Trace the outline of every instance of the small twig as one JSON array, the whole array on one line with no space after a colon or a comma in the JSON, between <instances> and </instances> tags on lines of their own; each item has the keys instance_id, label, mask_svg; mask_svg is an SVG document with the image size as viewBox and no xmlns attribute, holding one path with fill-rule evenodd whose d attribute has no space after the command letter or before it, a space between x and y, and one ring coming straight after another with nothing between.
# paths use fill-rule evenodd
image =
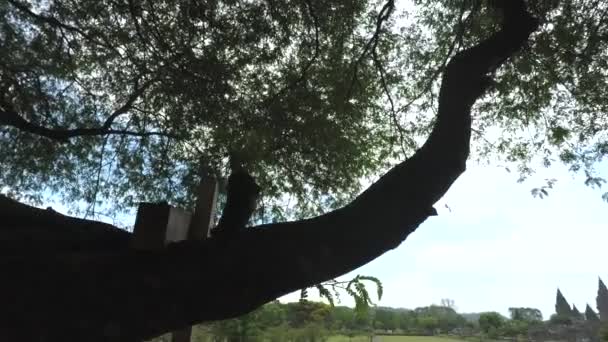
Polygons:
<instances>
[{"instance_id":1,"label":"small twig","mask_svg":"<svg viewBox=\"0 0 608 342\"><path fill-rule=\"evenodd\" d=\"M310 17L313 19L315 35L315 44L313 57L309 60L302 70L301 74L299 79L290 86L293 87L302 82L306 79L307 73L308 71L316 61L320 53L319 32L319 27L318 18L314 12L314 8L310 0L303 0L306 2Z\"/></svg>"},{"instance_id":2,"label":"small twig","mask_svg":"<svg viewBox=\"0 0 608 342\"><path fill-rule=\"evenodd\" d=\"M175 138L178 136L163 132L137 132L124 129L111 129L111 127L117 117L128 112L131 108L133 104L145 91L150 86L157 80L151 79L131 94L125 103L111 114L100 127L90 128L63 129L43 127L32 123L19 115L12 105L0 98L0 125L11 126L23 131L31 133L61 142L67 142L72 138L82 136L93 136L113 134L116 135L127 135L144 137L145 136L165 136Z\"/></svg>"},{"instance_id":3,"label":"small twig","mask_svg":"<svg viewBox=\"0 0 608 342\"><path fill-rule=\"evenodd\" d=\"M385 74L384 68L378 58L377 54L374 50L372 54L374 63L379 72L381 85L386 96L389 102L391 111L391 117L399 136L401 150L405 159L407 155L404 145L405 143L404 129L399 122L395 108L394 102L391 94L386 83Z\"/></svg>"},{"instance_id":4,"label":"small twig","mask_svg":"<svg viewBox=\"0 0 608 342\"><path fill-rule=\"evenodd\" d=\"M128 0L129 10L130 15L134 25L136 33L142 45L146 48L153 47L151 48L155 49L155 46L153 44L149 44L148 41L144 35L142 31L141 25L139 23L138 18L138 14L136 13L136 9L135 5L134 0ZM143 17L143 16L141 18L143 23L144 18Z\"/></svg>"},{"instance_id":5,"label":"small twig","mask_svg":"<svg viewBox=\"0 0 608 342\"><path fill-rule=\"evenodd\" d=\"M474 11L478 8L479 4L478 2L467 18L468 19L463 20L462 18L466 9L466 1L463 1L460 11L459 18L459 27L457 33L449 47L447 52L444 57L440 65L431 76L428 80L427 84L423 88L422 90L403 106L397 110L398 113L402 113L409 109L410 106L422 97L422 96L430 91L434 82L444 70L448 62L450 57L454 51L458 42L459 48L462 43L462 38L464 34L465 26L465 22L469 21Z\"/></svg>"},{"instance_id":6,"label":"small twig","mask_svg":"<svg viewBox=\"0 0 608 342\"><path fill-rule=\"evenodd\" d=\"M383 23L388 20L394 9L394 0L388 0L384 5L378 15L376 19L376 28L374 33L370 39L367 42L362 53L359 56L357 60L354 65L353 74L352 80L346 95L346 100L350 99L355 82L357 82L357 76L360 65L367 54L371 52L375 52L376 47L378 43L382 29Z\"/></svg>"},{"instance_id":7,"label":"small twig","mask_svg":"<svg viewBox=\"0 0 608 342\"><path fill-rule=\"evenodd\" d=\"M103 162L106 145L108 141L108 136L105 136L102 145L99 160L96 178L94 191L92 201L87 208L84 217L85 220L90 213L94 219L96 213L95 211L96 203L96 199L99 191L101 175L103 166Z\"/></svg>"},{"instance_id":8,"label":"small twig","mask_svg":"<svg viewBox=\"0 0 608 342\"><path fill-rule=\"evenodd\" d=\"M279 91L274 95L273 95L271 99L265 102L269 105L273 103L287 92L291 90L301 83L306 80L308 71L314 64L318 58L320 54L320 45L319 36L320 38L318 18L314 10L311 0L304 0L307 6L308 10L310 16L313 20L315 35L314 39L315 41L314 52L312 57L305 65L302 70L299 78L295 81L285 86Z\"/></svg>"},{"instance_id":9,"label":"small twig","mask_svg":"<svg viewBox=\"0 0 608 342\"><path fill-rule=\"evenodd\" d=\"M158 80L155 78L147 81L143 86L136 90L130 95L125 104L116 110L108 117L104 123L101 128L104 129L109 130L115 119L119 116L128 112L132 108L133 104L151 85ZM138 80L135 81L137 87Z\"/></svg>"},{"instance_id":10,"label":"small twig","mask_svg":"<svg viewBox=\"0 0 608 342\"><path fill-rule=\"evenodd\" d=\"M471 130L474 133L480 138L482 139L489 145L494 149L496 149L496 145L490 141L486 138L483 132L477 129L472 127Z\"/></svg>"}]
</instances>

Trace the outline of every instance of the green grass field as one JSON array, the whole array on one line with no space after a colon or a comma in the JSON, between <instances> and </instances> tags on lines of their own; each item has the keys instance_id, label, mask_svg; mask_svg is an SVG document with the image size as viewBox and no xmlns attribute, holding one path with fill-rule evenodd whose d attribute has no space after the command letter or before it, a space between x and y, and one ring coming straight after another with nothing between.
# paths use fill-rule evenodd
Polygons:
<instances>
[{"instance_id":1,"label":"green grass field","mask_svg":"<svg viewBox=\"0 0 608 342\"><path fill-rule=\"evenodd\" d=\"M463 340L457 339L439 337L427 336L377 336L374 340L374 342L463 342ZM370 342L370 338L366 336L357 336L353 337L341 336L333 336L328 339L328 342Z\"/></svg>"},{"instance_id":2,"label":"green grass field","mask_svg":"<svg viewBox=\"0 0 608 342\"><path fill-rule=\"evenodd\" d=\"M426 336L380 336L379 342L463 342L462 340L458 339L440 337Z\"/></svg>"}]
</instances>

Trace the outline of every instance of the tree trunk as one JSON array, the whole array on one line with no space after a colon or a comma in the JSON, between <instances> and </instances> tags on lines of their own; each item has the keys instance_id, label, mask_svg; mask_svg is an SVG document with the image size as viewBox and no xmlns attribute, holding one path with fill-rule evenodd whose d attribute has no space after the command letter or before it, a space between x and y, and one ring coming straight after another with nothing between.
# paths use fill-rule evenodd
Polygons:
<instances>
[{"instance_id":1,"label":"tree trunk","mask_svg":"<svg viewBox=\"0 0 608 342\"><path fill-rule=\"evenodd\" d=\"M441 197L464 170L468 155L471 123L470 108L488 85L488 75L524 44L537 25L520 1L504 1L514 9L508 12L502 29L483 42L454 56L443 74L437 122L425 145L409 159L396 166L345 207L312 219L258 226L236 235L231 240L219 239L177 243L160 252L140 252L129 249L130 235L109 225L66 217L47 210L36 209L5 199L0 200L0 216L3 222L0 229L1 279L0 284L0 341L136 341L202 322L236 317L282 295L339 276L368 262L396 247L430 215L435 213L432 205Z\"/></svg>"}]
</instances>

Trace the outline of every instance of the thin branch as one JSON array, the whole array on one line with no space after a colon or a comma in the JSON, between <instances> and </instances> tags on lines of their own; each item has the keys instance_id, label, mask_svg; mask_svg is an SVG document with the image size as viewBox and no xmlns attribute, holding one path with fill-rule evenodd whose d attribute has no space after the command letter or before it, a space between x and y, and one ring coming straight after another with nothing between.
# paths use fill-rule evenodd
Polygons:
<instances>
[{"instance_id":1,"label":"thin branch","mask_svg":"<svg viewBox=\"0 0 608 342\"><path fill-rule=\"evenodd\" d=\"M376 19L376 28L374 33L370 39L367 42L362 53L359 56L355 63L353 73L352 80L346 95L346 100L350 99L354 85L357 80L358 70L359 72L359 67L366 55L371 51L372 53L375 52L376 47L379 41L382 28L384 22L387 21L394 10L394 0L388 0L384 5L378 15Z\"/></svg>"},{"instance_id":2,"label":"thin branch","mask_svg":"<svg viewBox=\"0 0 608 342\"><path fill-rule=\"evenodd\" d=\"M317 60L320 53L319 32L319 27L318 18L314 12L314 8L310 0L305 0L309 13L310 17L313 19L315 35L315 44L313 57L309 60L302 70L301 74L299 79L290 86L293 87L302 82L306 80L307 72Z\"/></svg>"},{"instance_id":3,"label":"thin branch","mask_svg":"<svg viewBox=\"0 0 608 342\"><path fill-rule=\"evenodd\" d=\"M129 10L130 15L132 20L134 24L137 35L139 38L142 45L146 48L150 46L154 47L154 45L153 44L149 44L147 40L144 36L142 32L141 25L139 24L136 6L135 5L134 0L128 0ZM142 15L142 23L144 19Z\"/></svg>"},{"instance_id":4,"label":"thin branch","mask_svg":"<svg viewBox=\"0 0 608 342\"><path fill-rule=\"evenodd\" d=\"M96 201L99 191L100 187L104 156L107 143L108 143L108 137L107 134L104 138L101 149L100 154L96 176L94 191L92 200L87 209L85 213L84 219L88 219L87 218L90 213L93 218L96 214L95 208L96 210Z\"/></svg>"},{"instance_id":5,"label":"thin branch","mask_svg":"<svg viewBox=\"0 0 608 342\"><path fill-rule=\"evenodd\" d=\"M490 141L490 140L486 138L485 133L480 130L472 127L471 130L472 132L482 139L489 145L494 149L496 149L497 148L495 144Z\"/></svg>"},{"instance_id":6,"label":"thin branch","mask_svg":"<svg viewBox=\"0 0 608 342\"><path fill-rule=\"evenodd\" d=\"M313 19L315 35L315 41L314 54L312 58L308 62L302 70L300 79L296 83L296 84L305 80L306 79L306 75L308 71L317 60L320 53L319 32L319 27L318 18L314 12L314 8L310 0L303 0L306 2L310 17Z\"/></svg>"},{"instance_id":7,"label":"thin branch","mask_svg":"<svg viewBox=\"0 0 608 342\"><path fill-rule=\"evenodd\" d=\"M458 30L456 35L453 40L448 49L448 51L445 55L441 64L435 71L428 80L427 84L423 88L420 92L404 105L396 111L399 113L405 112L410 106L424 95L430 91L434 82L445 69L450 57L453 53L458 42L459 48L462 43L462 39L466 25L464 24L471 18L473 14L478 8L480 3L478 1L465 21L462 18L466 9L466 1L463 1L460 9Z\"/></svg>"},{"instance_id":8,"label":"thin branch","mask_svg":"<svg viewBox=\"0 0 608 342\"><path fill-rule=\"evenodd\" d=\"M401 150L404 158L406 158L407 154L404 146L405 142L404 130L402 126L399 122L395 108L394 102L387 85L385 75L385 71L381 63L378 58L377 54L374 50L372 53L374 63L379 72L381 85L386 96L389 102L391 111L391 117L399 136Z\"/></svg>"},{"instance_id":9,"label":"thin branch","mask_svg":"<svg viewBox=\"0 0 608 342\"><path fill-rule=\"evenodd\" d=\"M102 37L104 41L100 41L93 36L85 32L80 28L64 23L53 17L46 16L34 12L26 5L19 2L15 0L8 0L9 4L16 8L24 14L38 21L49 24L49 25L75 33L94 43L95 44L111 50L120 55L113 45L108 43L105 38Z\"/></svg>"},{"instance_id":10,"label":"thin branch","mask_svg":"<svg viewBox=\"0 0 608 342\"><path fill-rule=\"evenodd\" d=\"M108 130L111 126L116 118L121 115L126 113L132 108L133 104L151 85L157 81L157 78L148 80L143 86L136 90L130 95L125 104L113 112L106 120L102 126L102 129ZM136 88L138 82L136 79Z\"/></svg>"},{"instance_id":11,"label":"thin branch","mask_svg":"<svg viewBox=\"0 0 608 342\"><path fill-rule=\"evenodd\" d=\"M314 52L312 57L306 64L303 68L301 72L300 77L295 81L285 86L270 99L271 100L266 101L267 106L273 103L287 92L306 80L308 71L314 64L320 55L319 28L318 18L314 10L311 0L304 0L307 6L309 13L310 17L313 19L315 35L314 39L315 43Z\"/></svg>"},{"instance_id":12,"label":"thin branch","mask_svg":"<svg viewBox=\"0 0 608 342\"><path fill-rule=\"evenodd\" d=\"M582 50L578 55L583 58L589 58L586 54L590 49L595 47L601 40L597 35L601 26L606 22L605 18L608 13L608 7L602 13L598 20L598 24L594 26L591 32L587 34L587 41L584 48ZM598 40L594 40L595 37Z\"/></svg>"},{"instance_id":13,"label":"thin branch","mask_svg":"<svg viewBox=\"0 0 608 342\"><path fill-rule=\"evenodd\" d=\"M380 75L381 86L390 103L392 120L398 132L402 151L404 157L407 155L404 146L405 141L404 130L398 120L398 116L399 112L402 112L410 106L424 94L429 91L434 81L443 71L458 42L458 45L461 45L465 26L464 22L471 18L471 14L467 18L467 20L463 20L463 16L466 9L466 2L463 2L460 11L458 23L458 31L455 38L450 45L441 65L430 78L427 84L420 93L411 100L404 106L397 111L393 100L388 88L385 77L385 71L379 59L375 50L375 44L372 53L374 63ZM366 49L371 44L371 38ZM374 43L377 44L377 37ZM379 29L379 26L377 26L377 33Z\"/></svg>"},{"instance_id":14,"label":"thin branch","mask_svg":"<svg viewBox=\"0 0 608 342\"><path fill-rule=\"evenodd\" d=\"M149 7L149 11L148 15L153 23L150 26L150 23L146 21L142 21L142 23L145 23L148 29L155 38L160 45L160 46L164 51L162 52L171 52L171 46L164 40L164 36L159 30L159 25L155 24L159 22L158 18L156 14L156 10L154 5L154 1L148 0L147 3Z\"/></svg>"},{"instance_id":15,"label":"thin branch","mask_svg":"<svg viewBox=\"0 0 608 342\"><path fill-rule=\"evenodd\" d=\"M178 136L163 132L139 132L122 129L111 129L111 127L117 117L128 112L132 107L133 104L145 91L149 87L157 80L153 79L148 81L130 95L125 104L117 109L107 118L102 126L93 128L81 128L71 129L49 128L34 124L19 115L12 105L0 98L0 125L11 126L16 128L22 131L31 133L64 143L75 137L84 136L93 136L113 134L115 135L148 136L164 136L176 138Z\"/></svg>"}]
</instances>

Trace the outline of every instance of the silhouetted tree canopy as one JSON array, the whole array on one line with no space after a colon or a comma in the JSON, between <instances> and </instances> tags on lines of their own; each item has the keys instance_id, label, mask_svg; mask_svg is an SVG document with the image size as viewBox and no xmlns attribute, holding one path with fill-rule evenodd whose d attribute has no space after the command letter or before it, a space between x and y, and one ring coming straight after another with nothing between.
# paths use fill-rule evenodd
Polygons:
<instances>
[{"instance_id":1,"label":"silhouetted tree canopy","mask_svg":"<svg viewBox=\"0 0 608 342\"><path fill-rule=\"evenodd\" d=\"M151 1L34 1L8 0L0 4L0 191L8 196L0 196L0 268L4 277L0 285L0 339L60 341L140 340L195 323L236 317L293 290L309 287L357 268L398 245L436 210L432 207L466 168L472 134L475 157L504 159L517 165L523 177L536 157L549 164L556 159L587 172L587 185L600 185L603 181L593 173L593 164L606 154L606 80L606 4L592 1L551 2L512 0L478 1L414 1L412 7L392 1ZM233 239L180 242L160 251L146 252L130 250L130 234L110 225L68 217L15 202L8 197L39 203L55 195L76 207L86 204L86 214L99 215L105 210L130 209L139 201L164 201L191 209L196 185L202 175L228 176L229 156L236 154L263 190L258 222L276 222L237 232ZM335 208L340 208L306 220L278 222L287 217L310 216ZM375 182L361 193L361 181L375 178Z\"/></svg>"},{"instance_id":2,"label":"silhouetted tree canopy","mask_svg":"<svg viewBox=\"0 0 608 342\"><path fill-rule=\"evenodd\" d=\"M598 322L599 320L599 318L596 312L587 304L586 306L585 313L585 319L588 321L594 322Z\"/></svg>"},{"instance_id":3,"label":"silhouetted tree canopy","mask_svg":"<svg viewBox=\"0 0 608 342\"><path fill-rule=\"evenodd\" d=\"M426 1L377 3L360 0L338 1L229 1L185 2L124 0L120 1L36 2L9 0L0 4L0 91L0 159L2 192L27 200L43 200L47 194L59 195L70 204L86 202L88 214L107 213L107 209L128 208L141 201L165 201L190 207L201 169L221 177L227 177L227 152L237 150L246 156L248 167L263 189L264 204L259 219L283 218L293 214L307 216L343 204L360 190L361 178L374 177L405 156L410 156L430 132L438 105L439 80L450 57L481 40L496 28L501 12L482 1ZM479 102L473 112L473 136L474 158L498 158L528 176L535 158L548 165L558 160L588 173L587 185L600 185L604 181L593 173L593 164L608 152L605 96L607 51L606 3L586 0L559 2L533 0L529 4L531 12L541 20L540 29L531 38L523 52L498 71L494 90Z\"/></svg>"},{"instance_id":4,"label":"silhouetted tree canopy","mask_svg":"<svg viewBox=\"0 0 608 342\"><path fill-rule=\"evenodd\" d=\"M568 302L563 295L559 289L558 288L556 295L555 311L557 316L563 319L568 319L573 318L573 311Z\"/></svg>"},{"instance_id":5,"label":"silhouetted tree canopy","mask_svg":"<svg viewBox=\"0 0 608 342\"><path fill-rule=\"evenodd\" d=\"M508 309L512 320L519 320L533 322L539 322L543 321L542 313L539 309L535 308L519 307L512 307Z\"/></svg>"},{"instance_id":6,"label":"silhouetted tree canopy","mask_svg":"<svg viewBox=\"0 0 608 342\"><path fill-rule=\"evenodd\" d=\"M602 321L608 321L608 289L604 283L601 278L598 281L598 291L596 299L596 306L598 310L599 314Z\"/></svg>"}]
</instances>

